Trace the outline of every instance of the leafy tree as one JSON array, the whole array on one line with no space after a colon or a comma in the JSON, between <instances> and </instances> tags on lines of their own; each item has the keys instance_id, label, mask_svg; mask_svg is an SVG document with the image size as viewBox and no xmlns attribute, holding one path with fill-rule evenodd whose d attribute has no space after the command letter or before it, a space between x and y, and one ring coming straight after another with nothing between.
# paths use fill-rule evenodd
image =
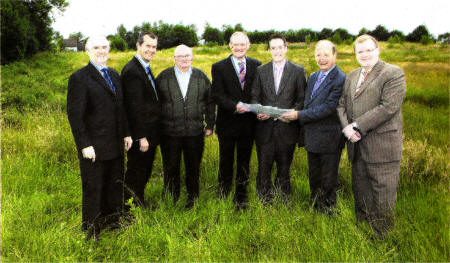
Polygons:
<instances>
[{"instance_id":1,"label":"leafy tree","mask_svg":"<svg viewBox=\"0 0 450 263\"><path fill-rule=\"evenodd\" d=\"M229 42L230 40L231 35L235 32L235 29L229 25L224 25L222 26L223 32L223 38L225 43Z\"/></svg>"},{"instance_id":2,"label":"leafy tree","mask_svg":"<svg viewBox=\"0 0 450 263\"><path fill-rule=\"evenodd\" d=\"M128 47L127 43L124 39L119 36L113 36L109 38L111 50L124 51L128 49Z\"/></svg>"},{"instance_id":3,"label":"leafy tree","mask_svg":"<svg viewBox=\"0 0 450 263\"><path fill-rule=\"evenodd\" d=\"M410 42L420 42L422 38L422 36L430 36L430 34L426 26L424 25L420 25L414 29L411 33L407 35L406 40Z\"/></svg>"},{"instance_id":4,"label":"leafy tree","mask_svg":"<svg viewBox=\"0 0 450 263\"><path fill-rule=\"evenodd\" d=\"M377 39L379 41L386 41L389 39L390 35L389 31L382 25L378 25L374 30L369 33L371 35Z\"/></svg>"},{"instance_id":5,"label":"leafy tree","mask_svg":"<svg viewBox=\"0 0 450 263\"><path fill-rule=\"evenodd\" d=\"M319 35L318 39L320 40L327 39L331 38L333 34L333 30L329 28L323 28L319 34Z\"/></svg>"},{"instance_id":6,"label":"leafy tree","mask_svg":"<svg viewBox=\"0 0 450 263\"><path fill-rule=\"evenodd\" d=\"M358 36L360 36L366 34L370 34L370 30L368 30L368 29L364 27L359 31Z\"/></svg>"},{"instance_id":7,"label":"leafy tree","mask_svg":"<svg viewBox=\"0 0 450 263\"><path fill-rule=\"evenodd\" d=\"M2 0L1 5L1 54L2 64L8 63L22 58L31 56L39 51L50 50L53 36L53 32L51 25L54 20L52 12L53 9L63 12L68 5L65 0L40 0L26 1Z\"/></svg>"},{"instance_id":8,"label":"leafy tree","mask_svg":"<svg viewBox=\"0 0 450 263\"><path fill-rule=\"evenodd\" d=\"M330 40L334 43L337 44L342 44L343 40L340 34L340 32L336 32L331 38Z\"/></svg>"},{"instance_id":9,"label":"leafy tree","mask_svg":"<svg viewBox=\"0 0 450 263\"><path fill-rule=\"evenodd\" d=\"M447 33L441 34L438 36L438 41L442 43L448 43L446 44L450 43L450 32L445 32Z\"/></svg>"},{"instance_id":10,"label":"leafy tree","mask_svg":"<svg viewBox=\"0 0 450 263\"><path fill-rule=\"evenodd\" d=\"M334 30L334 35L338 33L342 40L353 39L353 35L349 33L346 29L341 28L337 28L339 29Z\"/></svg>"},{"instance_id":11,"label":"leafy tree","mask_svg":"<svg viewBox=\"0 0 450 263\"><path fill-rule=\"evenodd\" d=\"M208 23L207 23L203 32L202 37L205 41L206 42L216 42L220 45L224 44L223 43L223 36L221 31L216 28L211 27Z\"/></svg>"}]
</instances>

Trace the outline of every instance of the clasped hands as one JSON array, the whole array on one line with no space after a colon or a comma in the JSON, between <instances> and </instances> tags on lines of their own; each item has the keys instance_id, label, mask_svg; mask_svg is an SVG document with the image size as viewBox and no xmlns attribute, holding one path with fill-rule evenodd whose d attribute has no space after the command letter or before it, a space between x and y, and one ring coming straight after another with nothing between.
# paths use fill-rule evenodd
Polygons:
<instances>
[{"instance_id":1,"label":"clasped hands","mask_svg":"<svg viewBox=\"0 0 450 263\"><path fill-rule=\"evenodd\" d=\"M83 158L92 160L92 162L95 162L96 156L96 154L93 146L90 146L86 147L81 150ZM128 137L124 137L124 140L125 148L127 151L131 148L132 144L132 140L130 136L126 136Z\"/></svg>"},{"instance_id":2,"label":"clasped hands","mask_svg":"<svg viewBox=\"0 0 450 263\"><path fill-rule=\"evenodd\" d=\"M357 127L356 122L349 124L345 127L344 126L343 132L346 138L352 142L353 143L355 143L361 140L361 134L356 130L353 128Z\"/></svg>"}]
</instances>

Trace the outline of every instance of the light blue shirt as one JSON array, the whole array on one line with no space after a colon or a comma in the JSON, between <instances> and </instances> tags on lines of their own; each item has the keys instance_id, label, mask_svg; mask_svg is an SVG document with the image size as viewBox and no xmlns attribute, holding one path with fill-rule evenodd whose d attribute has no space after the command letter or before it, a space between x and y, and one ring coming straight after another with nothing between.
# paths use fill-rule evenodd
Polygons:
<instances>
[{"instance_id":1,"label":"light blue shirt","mask_svg":"<svg viewBox=\"0 0 450 263\"><path fill-rule=\"evenodd\" d=\"M159 98L157 94L155 85L154 81L151 77L147 72L147 67L150 67L150 62L146 62L139 54L136 54L135 56L141 64L143 67L145 72L146 72L149 79L155 92L155 94L158 101L159 99Z\"/></svg>"},{"instance_id":2,"label":"light blue shirt","mask_svg":"<svg viewBox=\"0 0 450 263\"><path fill-rule=\"evenodd\" d=\"M104 73L102 70L104 68L109 68L106 66L107 67L103 67L97 64L91 60L90 63L99 71L101 75L105 78Z\"/></svg>"},{"instance_id":3,"label":"light blue shirt","mask_svg":"<svg viewBox=\"0 0 450 263\"><path fill-rule=\"evenodd\" d=\"M186 99L186 96L190 79L190 78L192 74L192 67L185 73L180 70L176 65L174 68L176 77L182 94L184 99Z\"/></svg>"},{"instance_id":4,"label":"light blue shirt","mask_svg":"<svg viewBox=\"0 0 450 263\"><path fill-rule=\"evenodd\" d=\"M317 80L320 79L321 76L324 75L325 75L324 80L329 73L330 72L336 67L336 65L334 66L330 69L328 71L324 72L320 70L319 76L318 76Z\"/></svg>"},{"instance_id":5,"label":"light blue shirt","mask_svg":"<svg viewBox=\"0 0 450 263\"><path fill-rule=\"evenodd\" d=\"M240 67L239 63L242 62L233 56L231 56L232 63L235 69L236 73L239 79L240 75ZM245 58L241 61L244 62L244 68L246 71L246 62Z\"/></svg>"}]
</instances>

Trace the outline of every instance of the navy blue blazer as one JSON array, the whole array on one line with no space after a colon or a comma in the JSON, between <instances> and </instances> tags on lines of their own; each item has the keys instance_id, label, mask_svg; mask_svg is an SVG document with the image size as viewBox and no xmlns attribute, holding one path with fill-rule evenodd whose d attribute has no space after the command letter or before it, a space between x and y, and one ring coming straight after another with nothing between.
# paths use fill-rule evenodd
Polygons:
<instances>
[{"instance_id":1,"label":"navy blue blazer","mask_svg":"<svg viewBox=\"0 0 450 263\"><path fill-rule=\"evenodd\" d=\"M319 75L320 71L313 73L308 80L303 110L299 111L299 120L304 129L304 142L307 151L315 153L336 153L341 151L345 143L341 130L341 126L336 111L344 86L346 75L337 65L327 76L312 98L312 91Z\"/></svg>"}]
</instances>

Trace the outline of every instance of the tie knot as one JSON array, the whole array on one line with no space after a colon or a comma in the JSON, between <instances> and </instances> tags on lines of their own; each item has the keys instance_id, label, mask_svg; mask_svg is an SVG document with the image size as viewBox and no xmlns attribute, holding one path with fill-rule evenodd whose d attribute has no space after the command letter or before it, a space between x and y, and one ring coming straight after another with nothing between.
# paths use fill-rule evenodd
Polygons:
<instances>
[{"instance_id":1,"label":"tie knot","mask_svg":"<svg viewBox=\"0 0 450 263\"><path fill-rule=\"evenodd\" d=\"M149 74L150 72L150 66L146 66L145 70L146 68L146 73Z\"/></svg>"},{"instance_id":2,"label":"tie knot","mask_svg":"<svg viewBox=\"0 0 450 263\"><path fill-rule=\"evenodd\" d=\"M245 63L242 61L239 62L239 67L242 68L245 66Z\"/></svg>"},{"instance_id":3,"label":"tie knot","mask_svg":"<svg viewBox=\"0 0 450 263\"><path fill-rule=\"evenodd\" d=\"M101 71L106 74L108 74L108 70L105 66L105 68L102 68Z\"/></svg>"}]
</instances>

